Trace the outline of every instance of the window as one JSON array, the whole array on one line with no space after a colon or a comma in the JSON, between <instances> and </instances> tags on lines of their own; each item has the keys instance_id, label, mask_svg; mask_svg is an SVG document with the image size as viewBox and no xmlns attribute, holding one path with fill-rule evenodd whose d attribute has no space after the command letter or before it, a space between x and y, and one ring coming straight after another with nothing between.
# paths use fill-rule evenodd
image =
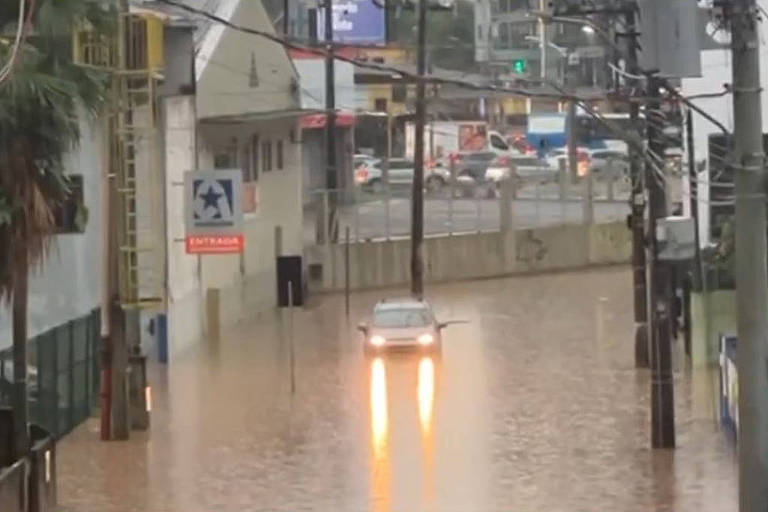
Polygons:
<instances>
[{"instance_id":1,"label":"window","mask_svg":"<svg viewBox=\"0 0 768 512\"><path fill-rule=\"evenodd\" d=\"M54 208L53 212L55 224L55 231L60 234L75 233L84 233L88 216L88 212L84 202L83 179L82 175L71 175L65 177L68 189L68 195L61 204Z\"/></svg>"},{"instance_id":2,"label":"window","mask_svg":"<svg viewBox=\"0 0 768 512\"><path fill-rule=\"evenodd\" d=\"M232 169L237 168L237 155L238 151L237 140L233 139L228 146L216 149L214 153L214 169L220 170L221 169Z\"/></svg>"},{"instance_id":3,"label":"window","mask_svg":"<svg viewBox=\"0 0 768 512\"><path fill-rule=\"evenodd\" d=\"M483 29L482 25L478 25L477 28L477 38L478 40L482 40L483 38Z\"/></svg>"},{"instance_id":4,"label":"window","mask_svg":"<svg viewBox=\"0 0 768 512\"><path fill-rule=\"evenodd\" d=\"M389 169L412 169L415 165L413 161L407 160L401 160L391 159L389 165Z\"/></svg>"},{"instance_id":5,"label":"window","mask_svg":"<svg viewBox=\"0 0 768 512\"><path fill-rule=\"evenodd\" d=\"M258 181L259 173L259 139L258 135L254 135L251 139L250 147L251 145L250 158L251 159L250 170L249 181Z\"/></svg>"},{"instance_id":6,"label":"window","mask_svg":"<svg viewBox=\"0 0 768 512\"><path fill-rule=\"evenodd\" d=\"M506 13L504 12L509 12L510 8L510 3L509 5L510 0L499 0L499 12Z\"/></svg>"},{"instance_id":7,"label":"window","mask_svg":"<svg viewBox=\"0 0 768 512\"><path fill-rule=\"evenodd\" d=\"M262 150L261 154L262 158L262 172L268 172L272 170L272 150L271 141L265 141L262 145Z\"/></svg>"},{"instance_id":8,"label":"window","mask_svg":"<svg viewBox=\"0 0 768 512\"><path fill-rule=\"evenodd\" d=\"M510 41L509 24L505 23L499 23L499 40L501 47L508 47Z\"/></svg>"},{"instance_id":9,"label":"window","mask_svg":"<svg viewBox=\"0 0 768 512\"><path fill-rule=\"evenodd\" d=\"M392 86L392 102L404 103L407 98L407 86L404 84L396 84ZM384 109L386 111L386 105Z\"/></svg>"},{"instance_id":10,"label":"window","mask_svg":"<svg viewBox=\"0 0 768 512\"><path fill-rule=\"evenodd\" d=\"M281 171L284 167L283 141L284 140L279 140L276 144L276 168Z\"/></svg>"},{"instance_id":11,"label":"window","mask_svg":"<svg viewBox=\"0 0 768 512\"><path fill-rule=\"evenodd\" d=\"M387 102L386 98L376 98L374 102L374 110L380 112L386 112L387 110Z\"/></svg>"},{"instance_id":12,"label":"window","mask_svg":"<svg viewBox=\"0 0 768 512\"><path fill-rule=\"evenodd\" d=\"M497 149L506 151L510 149L508 145L500 136L493 134L490 136L490 140L491 146Z\"/></svg>"},{"instance_id":13,"label":"window","mask_svg":"<svg viewBox=\"0 0 768 512\"><path fill-rule=\"evenodd\" d=\"M392 328L421 327L428 326L432 321L431 316L427 309L407 308L402 309L389 309L376 311L374 314L373 324L375 327Z\"/></svg>"}]
</instances>

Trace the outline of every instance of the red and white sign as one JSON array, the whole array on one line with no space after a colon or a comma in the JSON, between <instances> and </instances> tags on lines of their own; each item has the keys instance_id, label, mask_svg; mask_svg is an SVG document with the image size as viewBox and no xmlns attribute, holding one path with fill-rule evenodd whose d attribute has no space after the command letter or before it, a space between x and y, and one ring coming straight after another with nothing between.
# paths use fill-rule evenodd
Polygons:
<instances>
[{"instance_id":1,"label":"red and white sign","mask_svg":"<svg viewBox=\"0 0 768 512\"><path fill-rule=\"evenodd\" d=\"M309 129L320 129L325 128L327 121L327 114L310 114L300 118L299 122L300 128L304 130ZM355 116L353 113L343 112L338 112L336 116L336 127L349 127L355 125Z\"/></svg>"},{"instance_id":2,"label":"red and white sign","mask_svg":"<svg viewBox=\"0 0 768 512\"><path fill-rule=\"evenodd\" d=\"M192 235L186 237L186 252L189 254L230 254L243 252L244 246L244 235L238 235L231 236L225 235L221 236L207 235Z\"/></svg>"}]
</instances>

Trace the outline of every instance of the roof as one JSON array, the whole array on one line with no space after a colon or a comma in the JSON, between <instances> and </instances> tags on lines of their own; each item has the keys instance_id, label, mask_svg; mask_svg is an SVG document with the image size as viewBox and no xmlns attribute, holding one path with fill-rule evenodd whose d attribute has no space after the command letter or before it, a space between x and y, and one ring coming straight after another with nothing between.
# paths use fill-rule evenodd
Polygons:
<instances>
[{"instance_id":1,"label":"roof","mask_svg":"<svg viewBox=\"0 0 768 512\"><path fill-rule=\"evenodd\" d=\"M213 26L213 21L206 17L201 15L197 15L176 7L154 0L132 0L133 5L164 13L168 16L171 22L180 22L193 24L196 28L194 37L196 49L199 49L201 44L209 30ZM177 0L188 6L195 9L217 14L222 4L229 0Z\"/></svg>"}]
</instances>

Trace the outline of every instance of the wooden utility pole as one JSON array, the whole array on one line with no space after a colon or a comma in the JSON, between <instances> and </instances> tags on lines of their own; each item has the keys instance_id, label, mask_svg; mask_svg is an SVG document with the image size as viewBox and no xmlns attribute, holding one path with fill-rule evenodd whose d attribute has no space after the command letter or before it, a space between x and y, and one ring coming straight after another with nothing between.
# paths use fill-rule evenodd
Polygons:
<instances>
[{"instance_id":1,"label":"wooden utility pole","mask_svg":"<svg viewBox=\"0 0 768 512\"><path fill-rule=\"evenodd\" d=\"M336 127L335 74L333 27L333 0L326 0L324 16L324 39L327 53L325 59L325 88L326 96L325 100L326 116L326 187L328 191L328 200L325 214L328 227L329 240L323 240L324 244L338 241L337 203L339 199L336 158Z\"/></svg>"},{"instance_id":2,"label":"wooden utility pole","mask_svg":"<svg viewBox=\"0 0 768 512\"><path fill-rule=\"evenodd\" d=\"M647 281L645 235L644 231L645 196L643 173L643 156L635 144L628 144L628 153L630 168L631 192L631 210L630 223L632 234L632 258L634 301L635 339L635 367L640 368L649 368ZM627 67L630 74L639 75L638 54L638 37L635 12L633 8L628 8L625 14L627 46ZM630 102L630 120L632 128L640 135L639 103L635 102Z\"/></svg>"},{"instance_id":3,"label":"wooden utility pole","mask_svg":"<svg viewBox=\"0 0 768 512\"><path fill-rule=\"evenodd\" d=\"M652 320L650 361L652 374L651 399L652 448L675 448L675 438L674 401L671 341L671 317L672 313L671 270L669 263L659 259L659 241L656 236L657 221L667 216L667 204L664 177L665 167L663 162L665 151L664 136L660 127L664 122L664 115L661 111L660 80L652 75L648 75L648 94L649 100L646 110L648 145L651 161L656 162L659 156L658 170L652 168L650 163L646 184L648 189L649 207L649 219L648 236L650 240L651 270L651 296L650 313Z\"/></svg>"},{"instance_id":4,"label":"wooden utility pole","mask_svg":"<svg viewBox=\"0 0 768 512\"><path fill-rule=\"evenodd\" d=\"M412 194L411 245L411 291L414 297L419 299L423 298L424 288L423 237L424 231L424 207L423 198L424 176L424 135L426 120L426 103L425 99L426 91L425 77L426 71L426 28L427 0L420 0L418 14L418 39L417 72L419 77L416 93L416 102L414 174Z\"/></svg>"}]
</instances>

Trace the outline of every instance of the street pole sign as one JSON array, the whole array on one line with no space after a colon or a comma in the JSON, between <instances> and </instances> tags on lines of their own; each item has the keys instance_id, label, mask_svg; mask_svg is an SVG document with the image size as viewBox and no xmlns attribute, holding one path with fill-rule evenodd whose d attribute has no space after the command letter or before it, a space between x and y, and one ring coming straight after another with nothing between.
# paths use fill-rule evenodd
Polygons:
<instances>
[{"instance_id":1,"label":"street pole sign","mask_svg":"<svg viewBox=\"0 0 768 512\"><path fill-rule=\"evenodd\" d=\"M242 172L238 168L229 170L190 171L185 174L184 187L185 198L186 252L190 254L225 254L242 253L244 248L242 193Z\"/></svg>"}]
</instances>

